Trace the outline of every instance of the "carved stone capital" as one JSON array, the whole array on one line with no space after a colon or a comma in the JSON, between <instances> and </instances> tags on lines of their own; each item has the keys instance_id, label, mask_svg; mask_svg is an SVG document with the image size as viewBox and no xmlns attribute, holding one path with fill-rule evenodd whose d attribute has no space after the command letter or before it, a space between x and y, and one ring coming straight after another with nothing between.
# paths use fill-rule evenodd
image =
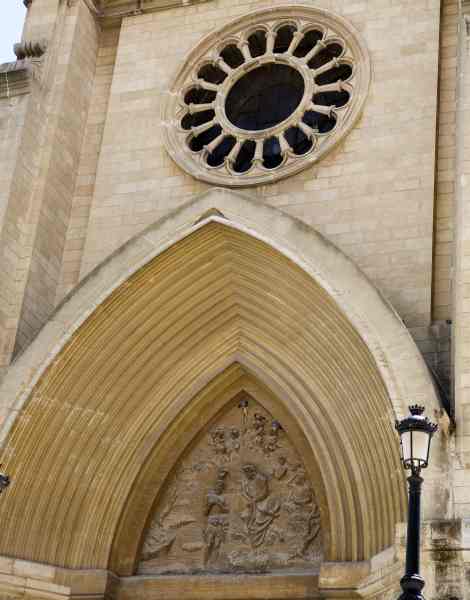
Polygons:
<instances>
[{"instance_id":1,"label":"carved stone capital","mask_svg":"<svg viewBox=\"0 0 470 600\"><path fill-rule=\"evenodd\" d=\"M46 50L47 46L47 40L40 40L38 41L27 41L15 44L13 48L15 54L18 60L23 60L27 58L38 58L42 57Z\"/></svg>"}]
</instances>

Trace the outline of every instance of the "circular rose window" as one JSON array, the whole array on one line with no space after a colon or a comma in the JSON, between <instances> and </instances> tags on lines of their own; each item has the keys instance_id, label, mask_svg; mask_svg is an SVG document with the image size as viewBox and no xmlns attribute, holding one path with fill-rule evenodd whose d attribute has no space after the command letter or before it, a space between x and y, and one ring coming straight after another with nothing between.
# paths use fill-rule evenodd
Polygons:
<instances>
[{"instance_id":1,"label":"circular rose window","mask_svg":"<svg viewBox=\"0 0 470 600\"><path fill-rule=\"evenodd\" d=\"M164 103L163 118L166 145L171 155L180 166L197 178L216 184L231 186L248 186L271 182L295 173L317 161L351 129L360 114L368 89L370 70L367 53L355 30L341 18L315 8L293 5L258 11L239 19L205 38L191 53L177 77Z\"/></svg>"}]
</instances>

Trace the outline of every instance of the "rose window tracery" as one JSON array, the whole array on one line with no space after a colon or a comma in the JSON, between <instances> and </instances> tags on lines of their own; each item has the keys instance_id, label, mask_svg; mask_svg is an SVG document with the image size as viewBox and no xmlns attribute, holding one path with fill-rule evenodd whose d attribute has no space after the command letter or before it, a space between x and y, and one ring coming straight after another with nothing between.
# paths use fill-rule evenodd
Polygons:
<instances>
[{"instance_id":1,"label":"rose window tracery","mask_svg":"<svg viewBox=\"0 0 470 600\"><path fill-rule=\"evenodd\" d=\"M363 105L369 81L369 64L366 51L357 34L344 20L319 9L295 6L259 11L236 21L206 38L193 51L176 79L163 111L166 134L165 141L171 156L185 169L198 178L214 183L232 186L247 186L275 180L297 172L319 159L353 126Z\"/></svg>"}]
</instances>

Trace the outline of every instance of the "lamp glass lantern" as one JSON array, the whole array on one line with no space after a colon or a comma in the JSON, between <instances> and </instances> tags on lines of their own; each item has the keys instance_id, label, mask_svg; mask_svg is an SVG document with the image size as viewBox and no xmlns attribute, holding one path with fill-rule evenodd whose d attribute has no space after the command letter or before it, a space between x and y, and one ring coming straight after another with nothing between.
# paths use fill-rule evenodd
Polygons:
<instances>
[{"instance_id":1,"label":"lamp glass lantern","mask_svg":"<svg viewBox=\"0 0 470 600\"><path fill-rule=\"evenodd\" d=\"M10 484L10 479L8 475L0 470L0 495ZM0 469L4 466L0 464Z\"/></svg>"},{"instance_id":2,"label":"lamp glass lantern","mask_svg":"<svg viewBox=\"0 0 470 600\"><path fill-rule=\"evenodd\" d=\"M433 435L437 429L437 425L431 422L428 418L423 415L424 407L415 405L410 407L410 415L406 418L396 423L396 428L400 436L400 444L401 458L405 469L412 470L412 472L418 472L423 468L428 466L431 441Z\"/></svg>"}]
</instances>

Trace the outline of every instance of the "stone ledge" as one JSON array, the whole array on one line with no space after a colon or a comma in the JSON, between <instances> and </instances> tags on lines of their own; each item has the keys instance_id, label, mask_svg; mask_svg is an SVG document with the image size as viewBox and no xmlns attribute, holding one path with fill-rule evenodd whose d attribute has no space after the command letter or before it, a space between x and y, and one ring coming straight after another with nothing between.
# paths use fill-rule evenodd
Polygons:
<instances>
[{"instance_id":1,"label":"stone ledge","mask_svg":"<svg viewBox=\"0 0 470 600\"><path fill-rule=\"evenodd\" d=\"M395 589L399 580L402 567L401 563L396 559L395 546L391 546L367 561L353 563L341 562L324 562L321 566L319 581L319 586L322 598L331 598L336 600L340 598L379 598L378 594L382 594Z\"/></svg>"},{"instance_id":2,"label":"stone ledge","mask_svg":"<svg viewBox=\"0 0 470 600\"><path fill-rule=\"evenodd\" d=\"M260 600L269 596L272 600L283 600L287 597L293 600L314 600L319 597L318 590L318 573L301 573L253 575L163 576L140 576L120 578L106 570L68 569L7 557L0 557L0 598L26 593L29 599L53 600L70 599L77 600L81 598L94 599L132 600L163 597L167 600L199 600L202 596L208 600L217 600L223 596L225 600Z\"/></svg>"},{"instance_id":3,"label":"stone ledge","mask_svg":"<svg viewBox=\"0 0 470 600\"><path fill-rule=\"evenodd\" d=\"M262 600L268 597L272 600L315 600L319 598L344 599L374 598L397 585L401 565L394 561L390 564L388 559L373 573L371 560L360 563L326 563L321 577L315 572L215 575L176 575L119 577L106 570L68 569L23 560L0 557L0 598L16 598L25 595L31 600L148 600L159 597L169 600L199 600L202 596L207 600Z\"/></svg>"},{"instance_id":4,"label":"stone ledge","mask_svg":"<svg viewBox=\"0 0 470 600\"><path fill-rule=\"evenodd\" d=\"M26 94L30 92L30 84L29 63L25 60L17 60L17 61L0 64L0 98L7 98L23 94Z\"/></svg>"},{"instance_id":5,"label":"stone ledge","mask_svg":"<svg viewBox=\"0 0 470 600\"><path fill-rule=\"evenodd\" d=\"M10 558L2 556L0 560L0 599L21 596L25 593L29 599L54 600L87 598L88 599L104 599L110 575L107 571L91 570L78 570L66 569L36 562Z\"/></svg>"},{"instance_id":6,"label":"stone ledge","mask_svg":"<svg viewBox=\"0 0 470 600\"><path fill-rule=\"evenodd\" d=\"M163 597L167 600L199 600L203 597L207 600L218 600L222 597L226 600L251 600L264 599L268 597L272 600L283 600L287 598L294 600L312 600L320 597L318 591L318 575L313 573L295 574L270 574L261 575L231 575L209 576L164 576L154 577L144 576L125 578L121 579L113 597L117 600L131 600ZM184 581L184 589L181 588L182 581Z\"/></svg>"}]
</instances>

